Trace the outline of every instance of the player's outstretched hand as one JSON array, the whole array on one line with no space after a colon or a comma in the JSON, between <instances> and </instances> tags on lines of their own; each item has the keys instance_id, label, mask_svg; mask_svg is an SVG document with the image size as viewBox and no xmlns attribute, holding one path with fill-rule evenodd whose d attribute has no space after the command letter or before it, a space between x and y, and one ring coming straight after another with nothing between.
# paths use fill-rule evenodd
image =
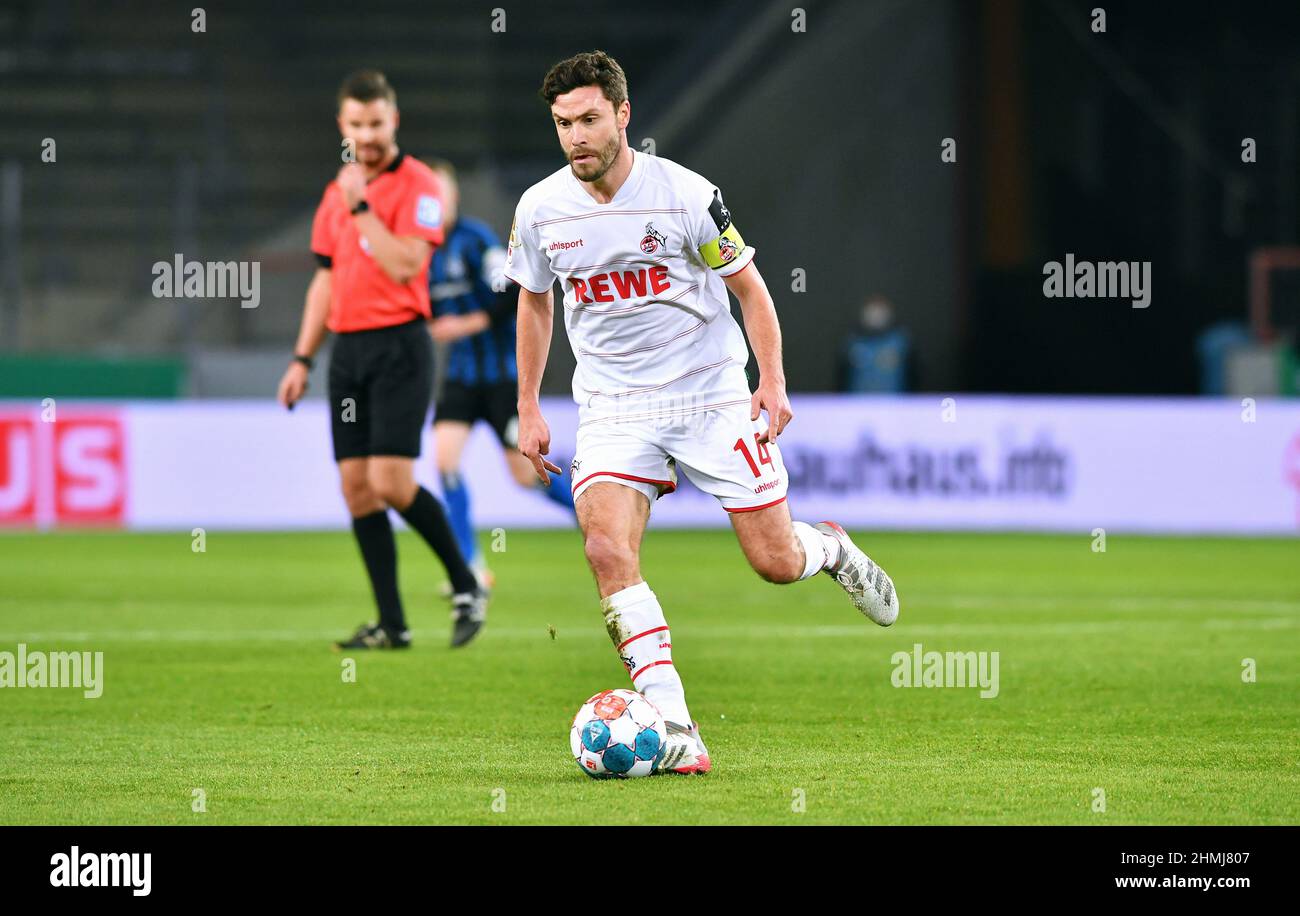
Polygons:
<instances>
[{"instance_id":1,"label":"player's outstretched hand","mask_svg":"<svg viewBox=\"0 0 1300 916\"><path fill-rule=\"evenodd\" d=\"M549 454L550 440L549 427L539 411L521 411L520 418L518 449L532 463L539 478L545 486L550 484L548 471L557 475L562 473L561 469L543 456Z\"/></svg>"},{"instance_id":2,"label":"player's outstretched hand","mask_svg":"<svg viewBox=\"0 0 1300 916\"><path fill-rule=\"evenodd\" d=\"M761 410L766 410L768 415L768 429L760 435L759 443L774 442L794 416L785 388L784 384L760 379L760 384L751 399L751 420L758 420Z\"/></svg>"},{"instance_id":3,"label":"player's outstretched hand","mask_svg":"<svg viewBox=\"0 0 1300 916\"><path fill-rule=\"evenodd\" d=\"M295 405L304 395L308 386L308 369L301 363L294 360L286 370L280 382L277 394L277 401L291 411Z\"/></svg>"}]
</instances>

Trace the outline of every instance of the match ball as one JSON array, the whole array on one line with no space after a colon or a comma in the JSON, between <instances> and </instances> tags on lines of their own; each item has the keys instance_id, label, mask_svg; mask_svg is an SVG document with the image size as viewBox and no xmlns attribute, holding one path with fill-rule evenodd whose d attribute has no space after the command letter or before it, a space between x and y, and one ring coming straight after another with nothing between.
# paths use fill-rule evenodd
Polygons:
<instances>
[{"instance_id":1,"label":"match ball","mask_svg":"<svg viewBox=\"0 0 1300 916\"><path fill-rule=\"evenodd\" d=\"M666 726L659 709L639 692L627 689L604 690L589 698L582 706L573 720L570 735L571 752L579 768L592 778L627 778L651 775L665 748Z\"/></svg>"}]
</instances>

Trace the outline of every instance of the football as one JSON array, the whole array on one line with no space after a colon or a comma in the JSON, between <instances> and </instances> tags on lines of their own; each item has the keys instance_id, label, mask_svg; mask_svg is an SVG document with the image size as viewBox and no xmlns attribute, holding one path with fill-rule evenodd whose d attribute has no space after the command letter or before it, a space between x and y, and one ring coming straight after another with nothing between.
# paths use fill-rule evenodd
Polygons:
<instances>
[{"instance_id":1,"label":"football","mask_svg":"<svg viewBox=\"0 0 1300 916\"><path fill-rule=\"evenodd\" d=\"M650 775L663 750L666 730L662 715L656 706L640 693L629 689L613 689L603 691L589 698L579 710L572 723L570 735L571 751L578 766L589 776L595 778L630 778Z\"/></svg>"}]
</instances>

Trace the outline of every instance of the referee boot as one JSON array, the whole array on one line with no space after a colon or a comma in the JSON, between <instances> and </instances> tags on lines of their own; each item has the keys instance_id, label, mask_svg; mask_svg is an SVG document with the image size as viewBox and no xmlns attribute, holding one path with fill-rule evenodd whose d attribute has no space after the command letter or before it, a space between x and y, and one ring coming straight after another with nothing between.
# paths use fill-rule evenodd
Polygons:
<instances>
[{"instance_id":1,"label":"referee boot","mask_svg":"<svg viewBox=\"0 0 1300 916\"><path fill-rule=\"evenodd\" d=\"M485 622L488 599L487 589L480 588L473 592L466 592L453 595L451 617L453 624L451 643L452 648L462 647L470 642L482 628Z\"/></svg>"},{"instance_id":2,"label":"referee boot","mask_svg":"<svg viewBox=\"0 0 1300 916\"><path fill-rule=\"evenodd\" d=\"M349 640L337 642L335 646L338 650L353 649L396 649L409 648L411 644L411 635L409 629L398 631L391 631L378 624L362 624Z\"/></svg>"}]
</instances>

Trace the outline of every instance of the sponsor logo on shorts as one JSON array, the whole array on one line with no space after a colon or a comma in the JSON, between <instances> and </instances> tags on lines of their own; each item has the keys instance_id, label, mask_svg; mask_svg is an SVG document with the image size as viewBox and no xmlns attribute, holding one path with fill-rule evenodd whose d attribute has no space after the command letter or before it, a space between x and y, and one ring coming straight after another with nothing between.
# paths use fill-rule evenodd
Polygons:
<instances>
[{"instance_id":1,"label":"sponsor logo on shorts","mask_svg":"<svg viewBox=\"0 0 1300 916\"><path fill-rule=\"evenodd\" d=\"M772 489L778 486L780 482L778 479L758 485L753 491L756 495Z\"/></svg>"}]
</instances>

